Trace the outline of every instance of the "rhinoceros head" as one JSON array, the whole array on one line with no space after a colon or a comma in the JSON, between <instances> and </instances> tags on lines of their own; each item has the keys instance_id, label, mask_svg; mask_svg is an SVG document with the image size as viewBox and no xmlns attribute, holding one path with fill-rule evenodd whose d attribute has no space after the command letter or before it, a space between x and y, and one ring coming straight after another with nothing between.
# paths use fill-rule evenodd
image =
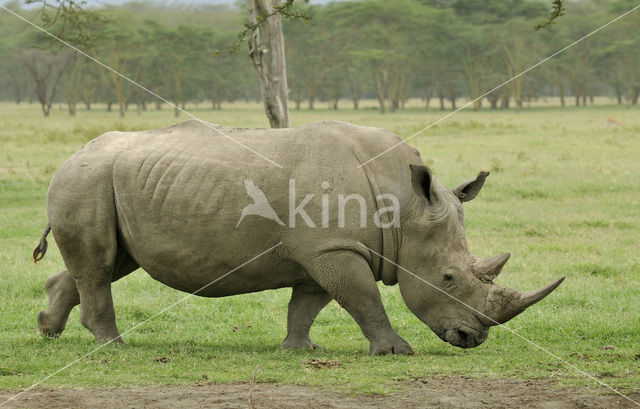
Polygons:
<instances>
[{"instance_id":1,"label":"rhinoceros head","mask_svg":"<svg viewBox=\"0 0 640 409\"><path fill-rule=\"evenodd\" d=\"M549 294L563 281L564 277L540 289L527 293L493 284L493 279L500 273L510 256L509 252L485 259L477 259L471 254L465 237L464 218L462 204L476 197L489 173L483 172L452 190L440 184L426 167L410 165L413 189L417 196L412 202L412 211L403 225L399 258L398 281L403 298L412 312L425 323L443 340L455 346L466 348L478 346L487 339L489 327L506 322Z\"/></svg>"}]
</instances>

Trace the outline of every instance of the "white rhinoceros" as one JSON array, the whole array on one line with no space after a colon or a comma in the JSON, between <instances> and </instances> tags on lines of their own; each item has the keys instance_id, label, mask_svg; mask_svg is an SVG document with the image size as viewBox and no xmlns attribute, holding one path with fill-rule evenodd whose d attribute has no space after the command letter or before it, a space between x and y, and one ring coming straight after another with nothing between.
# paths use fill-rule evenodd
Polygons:
<instances>
[{"instance_id":1,"label":"white rhinoceros","mask_svg":"<svg viewBox=\"0 0 640 409\"><path fill-rule=\"evenodd\" d=\"M486 339L489 327L508 320L547 295L561 283L562 278L540 290L524 293L492 284L510 254L477 260L470 252L465 237L462 202L475 198L489 173L484 172L452 190L441 185L424 165L417 150L403 144L364 166L359 165L402 140L384 129L358 126L341 122L320 122L291 129L232 129L190 120L167 128L136 132L108 132L88 143L61 166L51 181L48 194L48 226L33 256L38 261L46 250L46 236L51 229L67 268L47 278L48 310L37 315L41 332L51 337L62 332L71 309L80 303L82 324L92 332L98 341L121 340L116 324L110 284L140 267L154 278L174 288L210 298L292 286L293 290L288 312L288 334L281 346L288 348L313 348L308 331L319 311L333 298L352 315L370 342L370 353L413 353L411 346L392 329L375 282L399 286L408 308L443 340L459 347L475 347ZM277 167L246 147L278 163Z\"/></svg>"}]
</instances>

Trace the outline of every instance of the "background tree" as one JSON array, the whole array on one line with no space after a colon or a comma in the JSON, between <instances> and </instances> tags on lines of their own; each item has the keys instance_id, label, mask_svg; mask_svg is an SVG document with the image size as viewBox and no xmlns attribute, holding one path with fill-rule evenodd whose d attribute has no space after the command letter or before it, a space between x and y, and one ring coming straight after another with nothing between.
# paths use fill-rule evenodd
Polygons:
<instances>
[{"instance_id":1,"label":"background tree","mask_svg":"<svg viewBox=\"0 0 640 409\"><path fill-rule=\"evenodd\" d=\"M277 10L282 4L280 0L272 0L272 4L268 4L268 0L247 0L247 5L250 23L256 25L262 20L261 26L253 28L249 40L250 57L259 76L266 113L272 128L285 128L289 126L288 88L287 83L285 51L281 17Z\"/></svg>"},{"instance_id":2,"label":"background tree","mask_svg":"<svg viewBox=\"0 0 640 409\"><path fill-rule=\"evenodd\" d=\"M502 54L508 78L514 78L508 85L508 87L514 100L516 111L520 111L522 108L523 100L532 82L533 75L516 76L534 64L542 58L540 53L541 45L537 36L530 37L524 34L521 28L526 22L520 18L515 18L503 23L500 39L501 48L497 50L496 54Z\"/></svg>"},{"instance_id":3,"label":"background tree","mask_svg":"<svg viewBox=\"0 0 640 409\"><path fill-rule=\"evenodd\" d=\"M4 97L13 99L19 105L29 94L33 92L33 88L27 75L27 71L24 68L23 62L20 58L20 53L15 48L15 46L0 42L0 56L4 56L0 60L0 71L2 75L0 78L0 88L4 89L5 93Z\"/></svg>"},{"instance_id":4,"label":"background tree","mask_svg":"<svg viewBox=\"0 0 640 409\"><path fill-rule=\"evenodd\" d=\"M72 59L72 55L69 51L55 53L32 48L20 50L20 59L24 65L32 81L36 95L41 107L44 116L49 116L53 102L54 102L61 78Z\"/></svg>"},{"instance_id":5,"label":"background tree","mask_svg":"<svg viewBox=\"0 0 640 409\"><path fill-rule=\"evenodd\" d=\"M333 48L330 43L331 35L324 25L317 24L301 25L294 21L289 21L285 23L286 38L288 38L287 55L288 66L297 84L303 84L305 89L308 103L308 109L314 109L316 100L318 97L319 91L331 69L334 55ZM328 22L312 6L306 10L317 22Z\"/></svg>"},{"instance_id":6,"label":"background tree","mask_svg":"<svg viewBox=\"0 0 640 409\"><path fill-rule=\"evenodd\" d=\"M350 98L355 109L362 99L374 99L382 112L402 110L409 98L422 98L429 109L457 108L459 99L474 99L575 40L635 6L632 0L585 0L566 5L568 15L557 24L536 32L533 27L547 13L550 2L531 0L378 0L340 2L312 6L298 0L278 3L283 7L295 4L284 13L312 15L313 19L309 24L286 20L282 22L287 45L288 95L298 108L315 107L318 100L328 101L330 108L344 108L339 99ZM85 51L154 92L175 102L178 106L205 101L218 110L229 100L261 100L262 89L244 52L214 56L215 51L245 44L236 38L247 10L221 5L176 6L169 4L138 3L106 8L96 7L66 20L55 10L22 9L16 1L9 8L40 25L50 23L49 29L64 36ZM569 94L581 105L592 103L596 95L614 96L619 103L637 104L640 92L638 55L640 14L634 13L485 97L492 109L525 109L528 101L556 95L561 106ZM117 104L122 115L133 102L141 115L154 97L85 58L74 58L60 79L50 102L66 102L71 111L81 100L87 110L95 103ZM17 101L37 99L35 81L17 51L45 48L52 55L62 50L61 45L45 37L33 38L34 29L7 13L0 13L0 99ZM270 15L256 15L255 24L247 23L246 34L256 33ZM260 41L253 56L264 56L272 52ZM273 2L270 13L282 14ZM68 6L71 0L52 0ZM473 108L481 110L482 100L478 100ZM437 103L428 105L435 96ZM75 30L80 23L83 31Z\"/></svg>"},{"instance_id":7,"label":"background tree","mask_svg":"<svg viewBox=\"0 0 640 409\"><path fill-rule=\"evenodd\" d=\"M159 28L153 32L153 36L150 40L155 42L156 61L162 66L165 80L164 87L165 95L169 96L174 104L174 115L179 117L180 111L178 107L184 108L187 99L197 99L197 91L202 80L203 71L200 67L206 62L207 58L212 58L214 50L210 48L212 33L209 29L197 26L182 24L175 28Z\"/></svg>"},{"instance_id":8,"label":"background tree","mask_svg":"<svg viewBox=\"0 0 640 409\"><path fill-rule=\"evenodd\" d=\"M133 81L138 82L143 71L142 66L139 62L144 59L148 49L144 47L140 33L131 18L120 14L117 18L106 19L94 34L93 40L95 44L91 52L113 70L109 70L98 66L103 83L118 105L120 117L124 117L127 105L133 93L132 83L115 72L120 73Z\"/></svg>"}]
</instances>

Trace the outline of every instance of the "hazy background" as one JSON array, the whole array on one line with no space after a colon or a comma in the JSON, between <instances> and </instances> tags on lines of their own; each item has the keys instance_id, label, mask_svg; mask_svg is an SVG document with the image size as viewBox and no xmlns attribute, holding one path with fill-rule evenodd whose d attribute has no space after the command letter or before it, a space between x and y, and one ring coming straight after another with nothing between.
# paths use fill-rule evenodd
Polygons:
<instances>
[{"instance_id":1,"label":"hazy background","mask_svg":"<svg viewBox=\"0 0 640 409\"><path fill-rule=\"evenodd\" d=\"M518 111L549 97L558 105L595 105L597 97L606 97L621 105L637 105L640 91L640 13L631 14L532 71L478 100L481 95L633 7L630 0L586 0L568 5L567 15L545 30L535 31L533 27L548 15L550 3L536 0L373 0L301 5L299 10L313 17L310 23L285 18L284 27L290 105L295 109L314 109L319 102L337 110L348 106L356 110L365 101L374 101L380 112L403 110L411 100L419 99L426 109L457 109L463 100L475 99L472 109L509 109ZM193 4L129 2L114 7L98 1L89 15L80 15L83 28L75 30L59 19L49 29L104 63L179 106L203 102L218 110L226 103L260 101L261 97L258 81L245 44L240 45L237 52L229 55L247 19L242 4ZM45 116L53 103L65 103L73 116L79 103L90 109L92 104L105 103L123 116L133 105L139 114L158 100L109 71L72 52L4 11L0 15L0 99L40 103ZM49 24L53 14L24 8L16 0L7 6L38 24Z\"/></svg>"}]
</instances>

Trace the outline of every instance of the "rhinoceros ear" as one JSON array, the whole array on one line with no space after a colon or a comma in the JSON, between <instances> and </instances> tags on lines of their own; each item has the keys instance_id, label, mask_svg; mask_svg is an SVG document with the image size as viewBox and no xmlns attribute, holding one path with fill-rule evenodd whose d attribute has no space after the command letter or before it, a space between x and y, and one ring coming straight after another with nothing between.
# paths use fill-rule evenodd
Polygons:
<instances>
[{"instance_id":1,"label":"rhinoceros ear","mask_svg":"<svg viewBox=\"0 0 640 409\"><path fill-rule=\"evenodd\" d=\"M416 194L420 197L430 202L431 202L435 199L431 190L432 178L431 172L426 166L409 164L411 172L411 180L413 189Z\"/></svg>"},{"instance_id":2,"label":"rhinoceros ear","mask_svg":"<svg viewBox=\"0 0 640 409\"><path fill-rule=\"evenodd\" d=\"M485 181L486 177L490 174L489 172L481 171L477 177L470 179L456 187L453 192L458 199L462 202L470 201L475 198L481 189Z\"/></svg>"}]
</instances>

